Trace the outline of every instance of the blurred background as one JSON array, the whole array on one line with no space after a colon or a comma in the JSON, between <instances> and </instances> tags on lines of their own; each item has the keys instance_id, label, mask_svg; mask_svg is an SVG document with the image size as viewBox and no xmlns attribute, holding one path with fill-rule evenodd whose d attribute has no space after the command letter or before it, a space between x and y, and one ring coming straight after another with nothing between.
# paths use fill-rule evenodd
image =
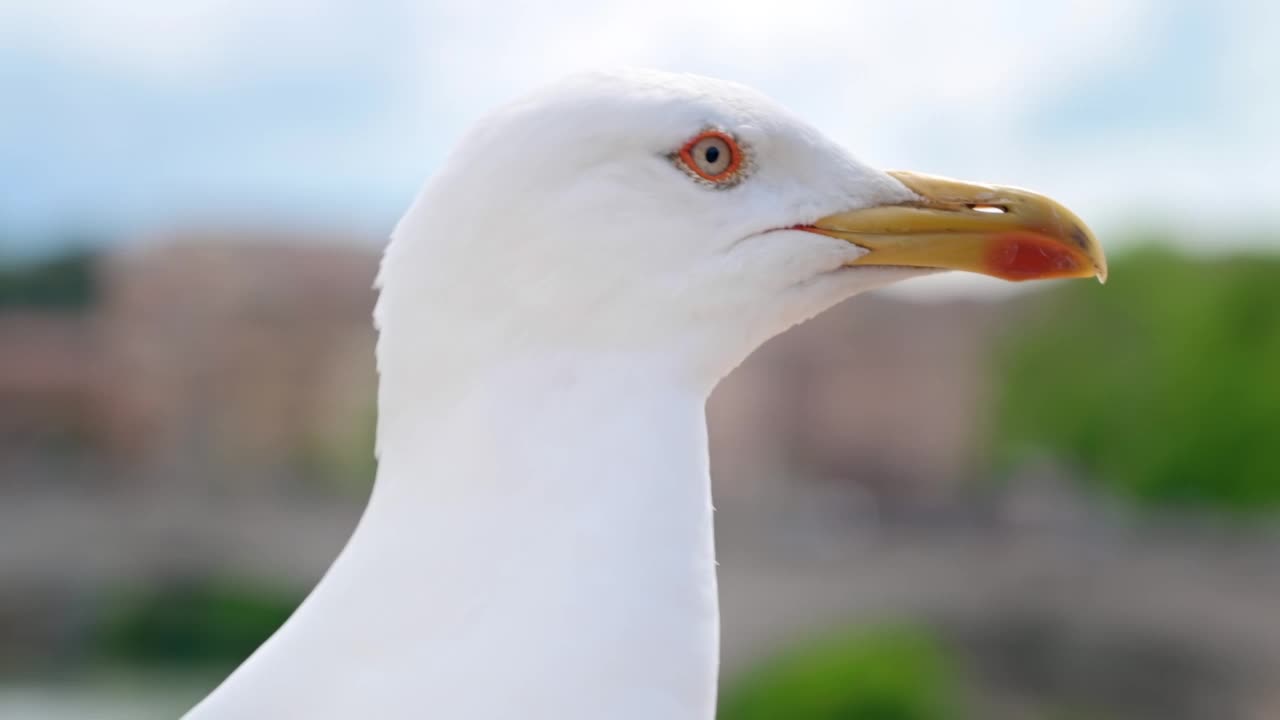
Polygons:
<instances>
[{"instance_id":1,"label":"blurred background","mask_svg":"<svg viewBox=\"0 0 1280 720\"><path fill-rule=\"evenodd\" d=\"M626 7L589 2L499 3L184 0L0 2L0 718L173 718L210 689L286 617L345 542L370 491L374 402L370 287L384 238L455 139L484 109L573 69L635 64L721 76L760 87L874 164L1034 187L1063 201L1091 223L1112 258L1111 280L1021 287L969 276L934 277L851 302L771 342L719 387L709 406L724 608L724 720L1280 719L1280 149L1279 4L1259 2L751 2L654 0Z\"/></svg>"}]
</instances>

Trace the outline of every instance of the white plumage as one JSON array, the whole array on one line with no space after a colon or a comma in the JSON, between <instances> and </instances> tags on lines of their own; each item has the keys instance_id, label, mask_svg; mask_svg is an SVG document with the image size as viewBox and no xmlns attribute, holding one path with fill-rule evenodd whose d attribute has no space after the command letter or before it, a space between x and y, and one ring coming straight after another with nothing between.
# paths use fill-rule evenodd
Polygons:
<instances>
[{"instance_id":1,"label":"white plumage","mask_svg":"<svg viewBox=\"0 0 1280 720\"><path fill-rule=\"evenodd\" d=\"M346 548L294 617L188 717L198 720L261 718L453 718L473 720L710 720L714 715L718 646L718 618L704 402L719 379L770 336L860 291L930 271L919 267L847 267L869 251L843 239L795 228L838 213L876 206L905 207L922 199L893 176L865 166L771 101L739 85L685 75L627 72L577 76L490 113L464 138L397 227L379 273L379 473L367 511ZM679 149L708 128L728 133L747 155L733 184L702 181L680 164Z\"/></svg>"}]
</instances>

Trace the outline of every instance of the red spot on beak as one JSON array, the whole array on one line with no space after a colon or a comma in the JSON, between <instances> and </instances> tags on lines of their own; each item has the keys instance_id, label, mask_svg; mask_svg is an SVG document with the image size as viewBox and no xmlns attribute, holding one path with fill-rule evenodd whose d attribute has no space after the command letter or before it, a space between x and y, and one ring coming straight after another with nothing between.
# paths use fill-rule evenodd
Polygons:
<instances>
[{"instance_id":1,"label":"red spot on beak","mask_svg":"<svg viewBox=\"0 0 1280 720\"><path fill-rule=\"evenodd\" d=\"M994 237L986 258L991 274L1006 280L1019 281L1076 275L1083 266L1078 254L1060 243L1030 232L1013 232Z\"/></svg>"}]
</instances>

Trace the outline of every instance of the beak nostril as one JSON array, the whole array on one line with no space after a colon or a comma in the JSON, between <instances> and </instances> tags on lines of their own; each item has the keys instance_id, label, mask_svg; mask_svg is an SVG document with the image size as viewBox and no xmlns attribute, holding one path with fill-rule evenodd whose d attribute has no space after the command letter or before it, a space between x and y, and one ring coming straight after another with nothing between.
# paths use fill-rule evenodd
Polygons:
<instances>
[{"instance_id":1,"label":"beak nostril","mask_svg":"<svg viewBox=\"0 0 1280 720\"><path fill-rule=\"evenodd\" d=\"M974 211L989 214L1004 214L1008 213L1008 208L1002 205L980 204L968 204L967 207Z\"/></svg>"}]
</instances>

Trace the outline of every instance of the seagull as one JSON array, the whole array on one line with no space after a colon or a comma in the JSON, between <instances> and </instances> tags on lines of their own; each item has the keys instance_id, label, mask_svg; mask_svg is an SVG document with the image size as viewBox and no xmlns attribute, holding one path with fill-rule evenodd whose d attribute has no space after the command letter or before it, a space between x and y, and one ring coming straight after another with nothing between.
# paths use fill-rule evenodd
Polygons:
<instances>
[{"instance_id":1,"label":"seagull","mask_svg":"<svg viewBox=\"0 0 1280 720\"><path fill-rule=\"evenodd\" d=\"M187 717L196 720L272 718L414 718L485 720L711 720L715 715L719 646L718 597L704 404L717 382L767 339L851 296L910 278L947 270L972 271L1011 280L1106 276L1105 256L1085 223L1057 202L1026 190L871 168L763 94L738 84L693 75L629 70L573 75L488 113L463 137L397 224L378 272L378 472L367 508L340 556L289 620Z\"/></svg>"}]
</instances>

